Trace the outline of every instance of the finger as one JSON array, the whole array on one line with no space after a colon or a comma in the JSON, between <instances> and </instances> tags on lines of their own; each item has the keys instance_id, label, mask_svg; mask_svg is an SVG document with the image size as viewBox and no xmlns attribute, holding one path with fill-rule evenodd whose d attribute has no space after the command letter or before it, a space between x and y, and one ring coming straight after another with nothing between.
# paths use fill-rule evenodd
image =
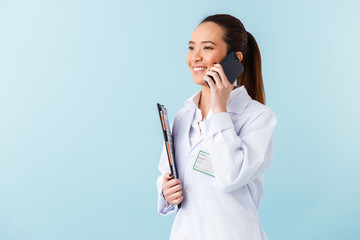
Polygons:
<instances>
[{"instance_id":1,"label":"finger","mask_svg":"<svg viewBox=\"0 0 360 240\"><path fill-rule=\"evenodd\" d=\"M181 184L181 183L180 179L174 178L172 179L171 179L165 183L165 185L171 187L175 185Z\"/></svg>"},{"instance_id":2,"label":"finger","mask_svg":"<svg viewBox=\"0 0 360 240\"><path fill-rule=\"evenodd\" d=\"M223 86L222 80L220 78L218 74L219 73L217 73L213 71L208 71L207 70L206 75L209 75L213 77L215 81L215 84L219 87Z\"/></svg>"},{"instance_id":3,"label":"finger","mask_svg":"<svg viewBox=\"0 0 360 240\"><path fill-rule=\"evenodd\" d=\"M167 183L169 184L164 184L162 187L162 189L164 193L164 195L167 194L165 195L169 195L174 192L175 192L180 189L182 188L181 185L182 184ZM176 187L177 186L179 187Z\"/></svg>"},{"instance_id":4,"label":"finger","mask_svg":"<svg viewBox=\"0 0 360 240\"><path fill-rule=\"evenodd\" d=\"M162 189L165 190L171 189L171 188L176 186L180 186L181 189L182 187L181 183L179 179L173 179L171 180L170 181L163 184Z\"/></svg>"},{"instance_id":5,"label":"finger","mask_svg":"<svg viewBox=\"0 0 360 240\"><path fill-rule=\"evenodd\" d=\"M176 192L181 191L182 189L182 188L181 184L179 184L169 187L165 187L163 190L163 192L165 196L169 196L175 193Z\"/></svg>"},{"instance_id":6,"label":"finger","mask_svg":"<svg viewBox=\"0 0 360 240\"><path fill-rule=\"evenodd\" d=\"M183 196L182 191L179 191L173 194L168 197L168 201L169 203L174 201L175 200L181 198Z\"/></svg>"},{"instance_id":7,"label":"finger","mask_svg":"<svg viewBox=\"0 0 360 240\"><path fill-rule=\"evenodd\" d=\"M222 67L221 64L215 64L214 66L210 68L210 71L214 71L218 74L219 74L221 80L224 86L226 86L230 83L226 76Z\"/></svg>"},{"instance_id":8,"label":"finger","mask_svg":"<svg viewBox=\"0 0 360 240\"><path fill-rule=\"evenodd\" d=\"M168 172L164 174L163 178L164 182L167 181L168 181L173 178L173 175L170 173Z\"/></svg>"},{"instance_id":9,"label":"finger","mask_svg":"<svg viewBox=\"0 0 360 240\"><path fill-rule=\"evenodd\" d=\"M180 188L170 188L172 189L167 189L163 190L163 195L168 199L170 198L171 199L175 197L172 197L175 193L180 192L181 192L182 195L182 189Z\"/></svg>"},{"instance_id":10,"label":"finger","mask_svg":"<svg viewBox=\"0 0 360 240\"><path fill-rule=\"evenodd\" d=\"M219 73L221 70L222 69L220 69L215 65L211 67L208 71L209 72L216 72L214 73L218 74L219 79L221 79L221 77Z\"/></svg>"},{"instance_id":11,"label":"finger","mask_svg":"<svg viewBox=\"0 0 360 240\"><path fill-rule=\"evenodd\" d=\"M170 202L183 196L183 194L181 190L179 191L174 193L168 196L169 202Z\"/></svg>"},{"instance_id":12,"label":"finger","mask_svg":"<svg viewBox=\"0 0 360 240\"><path fill-rule=\"evenodd\" d=\"M180 179L172 179L168 180L164 178L164 180L162 184L162 188L164 195L166 190L167 191L170 188L176 185L180 185L181 187L181 183Z\"/></svg>"},{"instance_id":13,"label":"finger","mask_svg":"<svg viewBox=\"0 0 360 240\"><path fill-rule=\"evenodd\" d=\"M204 74L203 78L208 84L210 88L215 88L216 87L214 82L213 81L209 76L205 75Z\"/></svg>"},{"instance_id":14,"label":"finger","mask_svg":"<svg viewBox=\"0 0 360 240\"><path fill-rule=\"evenodd\" d=\"M181 196L181 197L172 201L172 204L175 205L176 205L182 202L183 200L183 196Z\"/></svg>"},{"instance_id":15,"label":"finger","mask_svg":"<svg viewBox=\"0 0 360 240\"><path fill-rule=\"evenodd\" d=\"M217 73L219 77L219 78L223 84L223 85L227 83L226 82L225 80L227 80L226 74L225 76L222 66L220 65L222 64L215 64L214 66L209 69L209 71L212 71Z\"/></svg>"}]
</instances>

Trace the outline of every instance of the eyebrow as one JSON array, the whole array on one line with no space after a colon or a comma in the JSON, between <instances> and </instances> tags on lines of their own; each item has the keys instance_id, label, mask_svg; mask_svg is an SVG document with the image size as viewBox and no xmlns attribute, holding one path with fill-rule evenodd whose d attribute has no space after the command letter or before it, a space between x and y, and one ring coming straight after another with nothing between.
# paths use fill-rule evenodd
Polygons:
<instances>
[{"instance_id":1,"label":"eyebrow","mask_svg":"<svg viewBox=\"0 0 360 240\"><path fill-rule=\"evenodd\" d=\"M203 41L200 43L210 43L216 45L214 42L210 41ZM190 41L189 40L189 45L190 43L194 43L196 42Z\"/></svg>"}]
</instances>

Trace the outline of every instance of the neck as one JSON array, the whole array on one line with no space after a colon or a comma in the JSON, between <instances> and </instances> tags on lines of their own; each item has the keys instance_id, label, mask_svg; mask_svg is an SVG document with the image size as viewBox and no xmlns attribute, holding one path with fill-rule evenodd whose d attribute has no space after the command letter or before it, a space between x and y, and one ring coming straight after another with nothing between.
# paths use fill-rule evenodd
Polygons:
<instances>
[{"instance_id":1,"label":"neck","mask_svg":"<svg viewBox=\"0 0 360 240\"><path fill-rule=\"evenodd\" d=\"M208 86L204 86L203 84L201 91L201 96L199 102L199 107L197 107L201 110L202 114L202 119L204 119L207 115L210 109L211 101L211 96L210 89Z\"/></svg>"}]
</instances>

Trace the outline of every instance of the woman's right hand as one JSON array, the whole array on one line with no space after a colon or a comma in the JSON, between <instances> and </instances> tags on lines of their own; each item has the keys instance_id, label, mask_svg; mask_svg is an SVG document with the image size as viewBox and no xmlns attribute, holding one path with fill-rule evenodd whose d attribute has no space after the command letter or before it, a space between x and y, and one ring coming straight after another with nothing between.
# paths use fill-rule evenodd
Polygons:
<instances>
[{"instance_id":1,"label":"woman's right hand","mask_svg":"<svg viewBox=\"0 0 360 240\"><path fill-rule=\"evenodd\" d=\"M173 178L172 174L170 177L170 173L166 173L163 178L162 191L163 194L167 202L171 204L176 205L182 202L183 198L182 190L182 186L180 180L178 179Z\"/></svg>"}]
</instances>

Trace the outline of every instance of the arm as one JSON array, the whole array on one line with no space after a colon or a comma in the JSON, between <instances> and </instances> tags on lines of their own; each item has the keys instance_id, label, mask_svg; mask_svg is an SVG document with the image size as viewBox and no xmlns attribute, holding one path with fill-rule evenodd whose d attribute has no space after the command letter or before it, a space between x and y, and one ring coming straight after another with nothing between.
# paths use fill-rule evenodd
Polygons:
<instances>
[{"instance_id":1,"label":"arm","mask_svg":"<svg viewBox=\"0 0 360 240\"><path fill-rule=\"evenodd\" d=\"M265 108L265 110L255 116L253 120L248 121L241 130L241 137L235 130L234 125L228 112L221 112L210 117L204 122L206 130L209 134L210 145L210 155L215 174L215 179L219 186L226 192L237 190L251 181L263 173L268 167L272 159L272 134L277 122L276 117L269 108Z\"/></svg>"},{"instance_id":2,"label":"arm","mask_svg":"<svg viewBox=\"0 0 360 240\"><path fill-rule=\"evenodd\" d=\"M247 184L254 179L262 174L268 167L272 159L272 134L277 122L276 117L267 106L258 108L256 111L249 110L251 115L246 115L253 120L247 119L237 134L233 123L227 110L227 102L235 82L231 85L226 77L221 64L215 64L203 77L210 87L211 97L211 108L214 114L205 121L205 131L208 135L210 143L210 156L215 174L215 179L218 184L224 191L228 192L236 190ZM207 75L211 75L216 83L215 85Z\"/></svg>"}]
</instances>

